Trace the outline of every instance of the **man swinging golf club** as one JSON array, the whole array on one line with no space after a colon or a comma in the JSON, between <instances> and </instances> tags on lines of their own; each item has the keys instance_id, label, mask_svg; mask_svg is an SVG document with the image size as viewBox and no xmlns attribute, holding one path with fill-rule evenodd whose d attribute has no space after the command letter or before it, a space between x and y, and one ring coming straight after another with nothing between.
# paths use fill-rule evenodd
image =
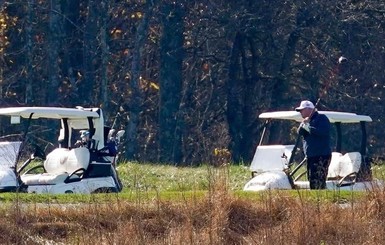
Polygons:
<instances>
[{"instance_id":1,"label":"man swinging golf club","mask_svg":"<svg viewBox=\"0 0 385 245\"><path fill-rule=\"evenodd\" d=\"M295 108L296 111L300 112L303 119L298 129L298 134L303 137L303 150L307 160L307 174L310 185L310 189L326 189L326 179L331 158L330 133L330 123L328 118L324 115L318 113L316 108L312 102L308 100L305 100L300 103L299 107Z\"/></svg>"}]
</instances>

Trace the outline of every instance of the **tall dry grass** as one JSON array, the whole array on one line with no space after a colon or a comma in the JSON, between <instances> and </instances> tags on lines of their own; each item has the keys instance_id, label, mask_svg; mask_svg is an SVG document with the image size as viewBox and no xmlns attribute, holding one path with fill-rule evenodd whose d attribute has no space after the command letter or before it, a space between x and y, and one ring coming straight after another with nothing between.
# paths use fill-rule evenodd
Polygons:
<instances>
[{"instance_id":1,"label":"tall dry grass","mask_svg":"<svg viewBox=\"0 0 385 245\"><path fill-rule=\"evenodd\" d=\"M26 205L18 202L11 205L1 207L0 224L0 244L197 244L383 244L385 233L385 193L383 189L377 188L361 197L342 204L337 202L326 201L321 198L314 198L314 192L302 191L296 195L286 192L264 192L254 199L238 197L232 194L228 187L228 170L225 157L215 161L222 161L214 167L208 167L209 175L209 190L204 197L189 196L173 201L166 201L159 197L152 200L139 200L128 202L112 194L110 201L102 203L92 202L85 204L60 205L54 204L33 204Z\"/></svg>"},{"instance_id":2,"label":"tall dry grass","mask_svg":"<svg viewBox=\"0 0 385 245\"><path fill-rule=\"evenodd\" d=\"M3 207L0 219L0 238L1 244L51 244L59 243L66 244L383 244L383 238L385 234L385 216L384 207L385 195L381 191L370 193L366 197L354 203L343 205L327 202L302 199L297 197L274 192L263 193L258 201L235 197L224 188L222 182L202 198L189 197L182 201L163 201L159 199L138 204L121 200L111 199L111 203L93 203L73 205L48 205L40 204Z\"/></svg>"},{"instance_id":3,"label":"tall dry grass","mask_svg":"<svg viewBox=\"0 0 385 245\"><path fill-rule=\"evenodd\" d=\"M14 206L2 209L0 232L1 244L53 244L57 243L68 244L383 244L383 238L385 234L383 203L385 199L384 193L369 194L367 199L363 199L359 202L343 206L327 202L302 201L298 198L280 193L264 193L260 201L254 201L235 197L218 187L202 199L187 198L183 201L176 202L157 200L139 205L122 201L109 204L92 203L77 205L32 205L26 206L20 205L18 211Z\"/></svg>"}]
</instances>

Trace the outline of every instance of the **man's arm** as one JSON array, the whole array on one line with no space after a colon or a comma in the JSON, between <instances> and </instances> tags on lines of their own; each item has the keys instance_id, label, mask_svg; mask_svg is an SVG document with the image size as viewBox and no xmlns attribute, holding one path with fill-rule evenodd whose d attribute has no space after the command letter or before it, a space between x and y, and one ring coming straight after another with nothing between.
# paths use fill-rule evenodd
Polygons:
<instances>
[{"instance_id":1,"label":"man's arm","mask_svg":"<svg viewBox=\"0 0 385 245\"><path fill-rule=\"evenodd\" d=\"M329 134L330 128L330 123L328 119L325 115L318 115L316 119L310 123L310 133L314 135L321 136L326 136Z\"/></svg>"}]
</instances>

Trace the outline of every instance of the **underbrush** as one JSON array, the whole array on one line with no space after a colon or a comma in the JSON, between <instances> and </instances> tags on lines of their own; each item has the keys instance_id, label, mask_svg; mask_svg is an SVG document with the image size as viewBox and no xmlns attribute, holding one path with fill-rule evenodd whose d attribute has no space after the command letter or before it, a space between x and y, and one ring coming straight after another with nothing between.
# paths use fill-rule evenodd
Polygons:
<instances>
[{"instance_id":1,"label":"underbrush","mask_svg":"<svg viewBox=\"0 0 385 245\"><path fill-rule=\"evenodd\" d=\"M177 168L169 166L163 166L132 164L120 165L120 175L125 185L124 192L116 194L78 195L47 195L13 194L1 195L3 203L0 209L0 244L382 244L385 233L385 189L377 188L369 192L311 191L307 190L252 192L241 192L243 185L249 178L249 172L240 167L223 164L218 167L204 166L197 168ZM238 175L244 175L240 181Z\"/></svg>"},{"instance_id":2,"label":"underbrush","mask_svg":"<svg viewBox=\"0 0 385 245\"><path fill-rule=\"evenodd\" d=\"M379 189L362 195L357 198L331 201L324 196L332 195L327 191L271 192L254 193L255 199L236 195L228 189L226 178L218 171L210 184L209 191L197 195L191 194L177 200L165 200L160 195L151 200L138 198L132 202L106 193L102 202L96 200L85 203L74 204L32 203L28 204L17 202L3 205L0 211L1 232L0 237L2 244L382 244L385 233L385 192Z\"/></svg>"}]
</instances>

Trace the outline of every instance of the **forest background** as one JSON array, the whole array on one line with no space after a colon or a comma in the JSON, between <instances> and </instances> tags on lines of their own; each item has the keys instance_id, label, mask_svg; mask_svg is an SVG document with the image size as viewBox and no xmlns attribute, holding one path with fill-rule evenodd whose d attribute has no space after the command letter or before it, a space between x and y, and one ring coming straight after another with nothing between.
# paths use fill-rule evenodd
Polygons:
<instances>
[{"instance_id":1,"label":"forest background","mask_svg":"<svg viewBox=\"0 0 385 245\"><path fill-rule=\"evenodd\" d=\"M210 161L214 149L229 149L234 163L249 162L259 141L260 129L264 122L257 118L261 112L276 110L293 110L303 98L316 101L321 96L319 109L354 112L371 116L373 121L368 128L368 149L373 156L382 157L384 149L384 102L385 83L384 79L385 55L385 2L376 0L349 1L315 0L272 1L268 0L207 1L186 1L148 0L139 1L117 0L11 0L1 2L0 17L0 107L19 106L102 107L109 126L126 129L123 151L123 159L144 162L171 163L178 165L195 165ZM278 138L282 142L295 139L295 130L276 124L270 128L270 142ZM54 130L44 130L48 138L55 142L59 133ZM344 132L345 137L353 144L356 130ZM0 134L7 134L6 122L1 122ZM341 55L349 61L340 66L337 62Z\"/></svg>"}]
</instances>

